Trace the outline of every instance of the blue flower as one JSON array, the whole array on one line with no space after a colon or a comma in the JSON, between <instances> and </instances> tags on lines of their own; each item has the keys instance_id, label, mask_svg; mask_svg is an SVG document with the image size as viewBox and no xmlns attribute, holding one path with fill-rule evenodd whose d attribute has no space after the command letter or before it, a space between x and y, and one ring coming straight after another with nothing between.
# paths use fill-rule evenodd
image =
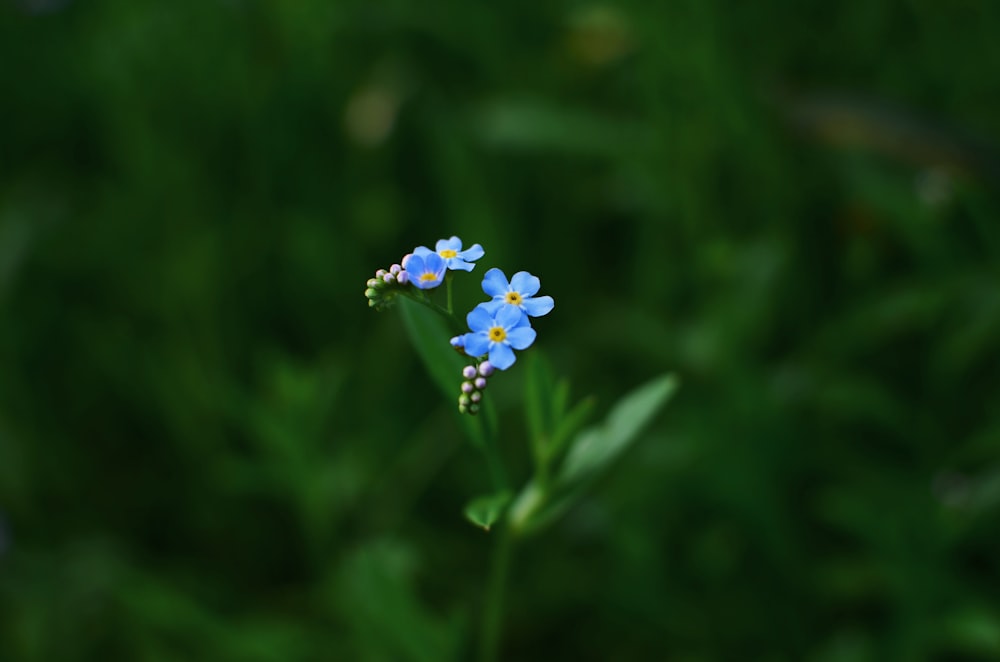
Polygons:
<instances>
[{"instance_id":1,"label":"blue flower","mask_svg":"<svg viewBox=\"0 0 1000 662\"><path fill-rule=\"evenodd\" d=\"M551 296L534 297L540 288L540 280L526 271L516 272L509 283L503 271L497 268L493 268L485 273L482 285L483 291L494 299L482 305L486 307L488 312L493 313L506 304L517 307L529 316L536 317L545 315L553 309L554 302Z\"/></svg>"},{"instance_id":2,"label":"blue flower","mask_svg":"<svg viewBox=\"0 0 1000 662\"><path fill-rule=\"evenodd\" d=\"M405 280L420 289L429 289L439 286L443 280L446 268L444 259L433 252L422 256L417 254L409 255L404 259L404 268L407 275Z\"/></svg>"},{"instance_id":3,"label":"blue flower","mask_svg":"<svg viewBox=\"0 0 1000 662\"><path fill-rule=\"evenodd\" d=\"M536 333L531 327L528 319L518 307L510 305L502 305L492 313L486 309L487 304L480 304L467 315L467 322L472 332L463 337L465 351L469 356L478 357L488 354L488 360L497 369L504 370L513 365L516 359L513 349L522 350L527 348L535 341Z\"/></svg>"},{"instance_id":4,"label":"blue flower","mask_svg":"<svg viewBox=\"0 0 1000 662\"><path fill-rule=\"evenodd\" d=\"M437 241L434 252L424 246L417 247L414 251L414 255L423 257L434 254L438 255L444 260L448 270L456 270L471 271L475 265L471 263L483 256L485 252L478 243L463 251L462 242L457 236L453 236L449 239L444 239Z\"/></svg>"}]
</instances>

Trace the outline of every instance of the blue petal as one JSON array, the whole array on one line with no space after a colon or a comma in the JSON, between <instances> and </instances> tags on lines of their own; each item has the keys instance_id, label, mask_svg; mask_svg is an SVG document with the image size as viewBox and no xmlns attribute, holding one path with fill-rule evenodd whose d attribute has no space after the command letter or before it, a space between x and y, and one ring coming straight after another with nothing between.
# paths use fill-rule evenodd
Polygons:
<instances>
[{"instance_id":1,"label":"blue petal","mask_svg":"<svg viewBox=\"0 0 1000 662\"><path fill-rule=\"evenodd\" d=\"M424 246L419 246L413 250L413 255L420 256L422 257L427 255L433 253L430 249Z\"/></svg>"},{"instance_id":2,"label":"blue petal","mask_svg":"<svg viewBox=\"0 0 1000 662\"><path fill-rule=\"evenodd\" d=\"M471 263L466 262L459 257L447 259L447 267L452 270L460 270L468 272L474 269L475 265Z\"/></svg>"},{"instance_id":3,"label":"blue petal","mask_svg":"<svg viewBox=\"0 0 1000 662\"><path fill-rule=\"evenodd\" d=\"M457 236L453 236L449 239L438 240L435 247L438 252L447 249L453 250L457 252L462 250L462 242Z\"/></svg>"},{"instance_id":4,"label":"blue petal","mask_svg":"<svg viewBox=\"0 0 1000 662\"><path fill-rule=\"evenodd\" d=\"M489 296L498 297L503 297L509 290L509 284L503 272L498 268L492 268L485 273L482 284L483 291Z\"/></svg>"},{"instance_id":5,"label":"blue petal","mask_svg":"<svg viewBox=\"0 0 1000 662\"><path fill-rule=\"evenodd\" d=\"M478 307L482 308L492 316L494 315L501 306L506 305L501 297L484 303L480 303Z\"/></svg>"},{"instance_id":6,"label":"blue petal","mask_svg":"<svg viewBox=\"0 0 1000 662\"><path fill-rule=\"evenodd\" d=\"M474 357L478 357L486 354L490 349L491 342L485 333L469 333L464 336L464 348L467 355Z\"/></svg>"},{"instance_id":7,"label":"blue petal","mask_svg":"<svg viewBox=\"0 0 1000 662\"><path fill-rule=\"evenodd\" d=\"M514 328L523 327L530 327L531 325L530 319L527 314L522 314L520 321L516 324ZM519 308L521 308L523 313L523 305Z\"/></svg>"},{"instance_id":8,"label":"blue petal","mask_svg":"<svg viewBox=\"0 0 1000 662\"><path fill-rule=\"evenodd\" d=\"M521 307L529 316L536 317L545 315L553 309L554 305L554 300L549 296L543 296L541 297L524 299L522 303Z\"/></svg>"},{"instance_id":9,"label":"blue petal","mask_svg":"<svg viewBox=\"0 0 1000 662\"><path fill-rule=\"evenodd\" d=\"M475 332L487 332L493 325L493 316L485 308L485 304L481 304L468 313L467 318L467 322L471 330Z\"/></svg>"},{"instance_id":10,"label":"blue petal","mask_svg":"<svg viewBox=\"0 0 1000 662\"><path fill-rule=\"evenodd\" d=\"M444 258L436 253L430 253L424 257L424 264L425 270L430 271L436 274L443 274L446 267Z\"/></svg>"},{"instance_id":11,"label":"blue petal","mask_svg":"<svg viewBox=\"0 0 1000 662\"><path fill-rule=\"evenodd\" d=\"M421 278L410 278L409 282L419 289L432 289L437 287L441 284L442 280L440 277L435 274L435 278L432 280L425 280Z\"/></svg>"},{"instance_id":12,"label":"blue petal","mask_svg":"<svg viewBox=\"0 0 1000 662\"><path fill-rule=\"evenodd\" d=\"M525 271L515 273L511 280L511 287L525 298L536 294L540 288L540 280L536 277Z\"/></svg>"},{"instance_id":13,"label":"blue petal","mask_svg":"<svg viewBox=\"0 0 1000 662\"><path fill-rule=\"evenodd\" d=\"M509 367L514 363L516 358L512 349L507 345L503 343L493 343L489 351L489 361L494 367L500 370L504 370Z\"/></svg>"},{"instance_id":14,"label":"blue petal","mask_svg":"<svg viewBox=\"0 0 1000 662\"><path fill-rule=\"evenodd\" d=\"M415 253L410 256L410 257L406 264L406 270L417 276L424 271L424 261L422 255Z\"/></svg>"},{"instance_id":15,"label":"blue petal","mask_svg":"<svg viewBox=\"0 0 1000 662\"><path fill-rule=\"evenodd\" d=\"M503 304L495 314L495 319L498 325L505 329L509 329L518 326L524 316L524 314L519 307L508 304Z\"/></svg>"},{"instance_id":16,"label":"blue petal","mask_svg":"<svg viewBox=\"0 0 1000 662\"><path fill-rule=\"evenodd\" d=\"M519 350L525 349L533 343L536 337L536 331L529 326L521 326L508 331L506 339L513 348Z\"/></svg>"},{"instance_id":17,"label":"blue petal","mask_svg":"<svg viewBox=\"0 0 1000 662\"><path fill-rule=\"evenodd\" d=\"M482 257L485 253L480 244L476 244L463 251L459 252L459 256L465 260L474 261Z\"/></svg>"}]
</instances>

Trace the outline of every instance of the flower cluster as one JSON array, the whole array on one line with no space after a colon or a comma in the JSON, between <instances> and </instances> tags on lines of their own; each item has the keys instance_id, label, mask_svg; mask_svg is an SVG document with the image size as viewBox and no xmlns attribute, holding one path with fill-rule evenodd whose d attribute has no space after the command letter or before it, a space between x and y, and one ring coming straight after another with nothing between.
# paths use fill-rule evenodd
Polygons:
<instances>
[{"instance_id":1,"label":"flower cluster","mask_svg":"<svg viewBox=\"0 0 1000 662\"><path fill-rule=\"evenodd\" d=\"M526 271L517 272L509 282L501 269L494 268L485 273L482 288L492 299L475 307L467 316L466 320L471 332L452 339L452 345L463 349L465 354L472 357L487 356L489 361L496 369L505 370L515 363L516 358L513 350L524 350L534 342L536 334L530 323L529 317L543 316L553 309L554 302L551 296L535 297L540 288L540 280Z\"/></svg>"},{"instance_id":2,"label":"flower cluster","mask_svg":"<svg viewBox=\"0 0 1000 662\"><path fill-rule=\"evenodd\" d=\"M396 294L409 284L421 290L433 289L441 285L448 270L471 271L475 266L473 262L486 254L479 244L474 244L470 248L463 250L461 241L457 236L437 241L434 252L424 246L419 246L402 258L398 264L393 264L389 270L379 269L374 278L368 280L365 294L369 301L369 306L381 310L388 306Z\"/></svg>"},{"instance_id":3,"label":"flower cluster","mask_svg":"<svg viewBox=\"0 0 1000 662\"><path fill-rule=\"evenodd\" d=\"M409 275L400 264L393 264L388 270L384 269L377 270L374 277L367 280L365 295L369 302L369 306L379 310L387 307L398 293L409 281Z\"/></svg>"},{"instance_id":4,"label":"flower cluster","mask_svg":"<svg viewBox=\"0 0 1000 662\"><path fill-rule=\"evenodd\" d=\"M487 385L487 380L494 372L494 366L487 360L475 365L468 365L463 368L462 373L463 381L461 385L461 393L458 399L460 413L468 413L474 415L478 413L483 392Z\"/></svg>"},{"instance_id":5,"label":"flower cluster","mask_svg":"<svg viewBox=\"0 0 1000 662\"><path fill-rule=\"evenodd\" d=\"M477 414L487 379L496 370L506 370L516 362L515 351L525 350L533 344L537 335L529 319L546 315L554 308L554 302L551 296L537 296L540 289L540 279L526 271L517 271L509 281L503 271L493 267L484 274L482 289L490 299L478 305L465 316L470 332L450 339L452 346L461 353L474 359L475 363L464 367L459 406L461 413ZM476 261L486 253L478 243L464 250L462 241L454 236L436 242L434 250L420 245L387 270L380 270L367 283L366 295L370 305L378 310L385 308L398 294L403 293L431 306L425 295L414 292L410 289L431 290L448 281L449 287L447 316L451 314L451 296L449 271L473 271Z\"/></svg>"}]
</instances>

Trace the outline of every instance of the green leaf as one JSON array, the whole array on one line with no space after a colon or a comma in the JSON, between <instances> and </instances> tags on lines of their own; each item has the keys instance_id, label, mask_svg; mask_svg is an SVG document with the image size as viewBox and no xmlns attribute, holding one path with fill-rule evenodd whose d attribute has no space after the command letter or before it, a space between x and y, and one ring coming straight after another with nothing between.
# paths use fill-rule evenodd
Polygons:
<instances>
[{"instance_id":1,"label":"green leaf","mask_svg":"<svg viewBox=\"0 0 1000 662\"><path fill-rule=\"evenodd\" d=\"M445 395L450 399L457 399L462 367L465 362L450 344L449 340L454 335L442 315L419 303L400 296L399 307L402 313L404 324L412 342L434 381Z\"/></svg>"},{"instance_id":2,"label":"green leaf","mask_svg":"<svg viewBox=\"0 0 1000 662\"><path fill-rule=\"evenodd\" d=\"M544 448L545 440L551 430L548 416L550 409L550 399L552 394L550 369L540 352L533 352L527 359L527 370L525 378L525 404L526 418L533 455L537 463L542 463L544 459Z\"/></svg>"},{"instance_id":3,"label":"green leaf","mask_svg":"<svg viewBox=\"0 0 1000 662\"><path fill-rule=\"evenodd\" d=\"M668 374L655 379L638 388L620 400L612 410L602 426L585 430L574 441L563 464L559 479L562 483L573 483L588 477L607 466L624 452L653 417L675 392L679 382L675 375Z\"/></svg>"},{"instance_id":4,"label":"green leaf","mask_svg":"<svg viewBox=\"0 0 1000 662\"><path fill-rule=\"evenodd\" d=\"M675 375L669 374L653 380L634 390L619 401L601 425L588 428L577 434L556 479L549 485L532 480L521 491L510 510L509 521L513 530L523 535L540 529L560 516L584 495L598 473L623 453L675 392L679 382ZM575 429L582 424L592 405L591 400L584 400L560 423ZM560 434L558 430L553 439L559 441ZM559 449L553 445L553 453Z\"/></svg>"},{"instance_id":5,"label":"green leaf","mask_svg":"<svg viewBox=\"0 0 1000 662\"><path fill-rule=\"evenodd\" d=\"M578 432L592 412L596 400L592 396L580 401L568 414L560 416L558 424L549 439L545 449L546 461L550 461L559 456L568 441Z\"/></svg>"},{"instance_id":6,"label":"green leaf","mask_svg":"<svg viewBox=\"0 0 1000 662\"><path fill-rule=\"evenodd\" d=\"M465 516L469 521L489 532L491 527L502 515L512 497L511 491L503 491L496 494L478 497L470 502L464 509Z\"/></svg>"},{"instance_id":7,"label":"green leaf","mask_svg":"<svg viewBox=\"0 0 1000 662\"><path fill-rule=\"evenodd\" d=\"M404 324L413 344L431 376L448 402L452 403L457 415L457 400L460 390L462 368L469 363L469 359L465 359L454 350L449 341L457 332L450 328L443 316L428 307L404 297L400 297L399 306L402 313ZM485 397L481 403L480 416L460 415L461 424L474 444L482 449L486 443L486 426L495 434L497 423L496 414L491 398Z\"/></svg>"},{"instance_id":8,"label":"green leaf","mask_svg":"<svg viewBox=\"0 0 1000 662\"><path fill-rule=\"evenodd\" d=\"M555 422L555 427L558 428L559 423L563 418L565 414L569 399L569 395L570 385L568 380L562 379L556 386L552 397L551 408L551 420Z\"/></svg>"}]
</instances>

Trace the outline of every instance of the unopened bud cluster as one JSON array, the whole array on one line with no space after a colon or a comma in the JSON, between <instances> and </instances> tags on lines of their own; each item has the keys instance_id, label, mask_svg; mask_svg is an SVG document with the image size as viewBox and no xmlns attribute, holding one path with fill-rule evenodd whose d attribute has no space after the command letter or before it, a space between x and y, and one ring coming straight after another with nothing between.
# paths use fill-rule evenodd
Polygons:
<instances>
[{"instance_id":1,"label":"unopened bud cluster","mask_svg":"<svg viewBox=\"0 0 1000 662\"><path fill-rule=\"evenodd\" d=\"M487 380L494 372L494 366L487 360L477 365L468 365L463 368L462 373L463 381L461 385L461 393L458 399L459 411L464 414L476 415L479 411L484 389L487 385Z\"/></svg>"},{"instance_id":2,"label":"unopened bud cluster","mask_svg":"<svg viewBox=\"0 0 1000 662\"><path fill-rule=\"evenodd\" d=\"M375 277L367 280L365 295L369 302L370 307L380 310L390 305L400 289L408 283L408 275L400 264L394 264L387 270L382 268L375 272Z\"/></svg>"}]
</instances>

